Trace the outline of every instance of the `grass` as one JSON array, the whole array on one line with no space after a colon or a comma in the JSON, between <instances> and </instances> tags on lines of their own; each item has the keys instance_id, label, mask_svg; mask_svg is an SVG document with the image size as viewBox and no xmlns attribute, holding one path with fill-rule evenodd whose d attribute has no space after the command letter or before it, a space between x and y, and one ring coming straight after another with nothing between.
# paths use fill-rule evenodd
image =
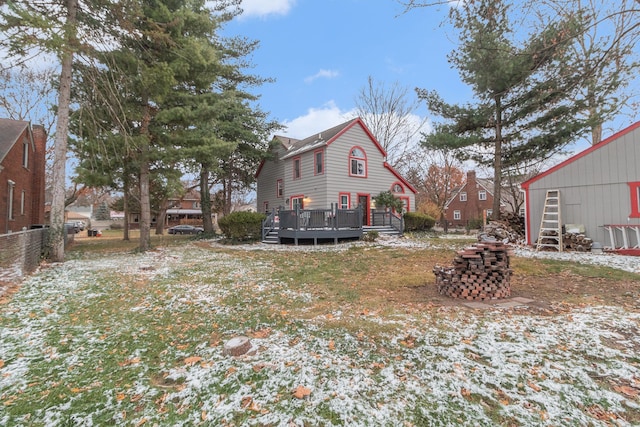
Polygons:
<instances>
[{"instance_id":1,"label":"grass","mask_svg":"<svg viewBox=\"0 0 640 427\"><path fill-rule=\"evenodd\" d=\"M638 352L640 348L637 334L621 335L620 331L639 330L640 314L627 306L590 307L576 296L575 306L540 315L526 310L472 311L441 298L433 290L433 265L449 263L453 249L407 249L357 245L281 252L222 247L183 236L153 236L156 249L144 254L134 252L135 242L122 242L108 235L76 240L66 264L46 267L25 282L7 303L0 306L0 426L125 425L257 425L415 425L606 425L614 420L621 425L640 423ZM535 260L514 260L514 269L521 280L545 283L561 274L574 280L607 280L611 288L620 283L639 284L638 275L621 274L611 269ZM249 335L257 350L256 356L232 358L222 355L222 346L231 336ZM299 386L309 388L309 395L295 396Z\"/></svg>"}]
</instances>

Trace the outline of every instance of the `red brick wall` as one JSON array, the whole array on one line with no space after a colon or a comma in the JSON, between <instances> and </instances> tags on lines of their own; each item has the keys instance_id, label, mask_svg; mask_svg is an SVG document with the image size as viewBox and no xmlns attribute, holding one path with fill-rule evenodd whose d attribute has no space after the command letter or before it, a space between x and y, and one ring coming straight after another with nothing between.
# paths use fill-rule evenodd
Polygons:
<instances>
[{"instance_id":1,"label":"red brick wall","mask_svg":"<svg viewBox=\"0 0 640 427\"><path fill-rule=\"evenodd\" d=\"M38 133L38 143L34 144L36 149L34 153L34 146L29 142L29 155L27 168L23 167L23 153L25 141L29 141L29 134L26 129L8 153L2 163L3 168L0 172L0 234L19 231L25 227L29 229L32 224L41 224L44 219L44 154L46 137L42 128ZM12 219L9 219L9 199L9 181L13 181L13 200ZM24 191L24 213L21 212L21 200Z\"/></svg>"}]
</instances>

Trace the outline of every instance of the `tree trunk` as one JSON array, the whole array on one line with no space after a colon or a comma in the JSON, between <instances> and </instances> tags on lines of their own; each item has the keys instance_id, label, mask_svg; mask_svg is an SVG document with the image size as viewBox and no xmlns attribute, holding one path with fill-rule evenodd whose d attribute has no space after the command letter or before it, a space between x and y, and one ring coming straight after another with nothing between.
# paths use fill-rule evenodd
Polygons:
<instances>
[{"instance_id":1,"label":"tree trunk","mask_svg":"<svg viewBox=\"0 0 640 427\"><path fill-rule=\"evenodd\" d=\"M209 172L208 167L205 163L201 164L200 179L201 205L204 232L207 234L213 234L214 230L213 229L211 202L209 184Z\"/></svg>"},{"instance_id":2,"label":"tree trunk","mask_svg":"<svg viewBox=\"0 0 640 427\"><path fill-rule=\"evenodd\" d=\"M492 219L496 220L500 220L501 212L500 214L501 191L502 185L501 181L502 173L502 114L501 101L498 95L495 98L495 109L496 125L495 123L496 138L494 148L494 189L492 211L493 209Z\"/></svg>"},{"instance_id":3,"label":"tree trunk","mask_svg":"<svg viewBox=\"0 0 640 427\"><path fill-rule=\"evenodd\" d=\"M168 199L165 198L161 201L157 218L155 233L157 235L164 235L164 224L166 216L166 212L168 207Z\"/></svg>"},{"instance_id":4,"label":"tree trunk","mask_svg":"<svg viewBox=\"0 0 640 427\"><path fill-rule=\"evenodd\" d=\"M150 204L150 171L149 160L150 142L149 127L151 119L150 105L145 101L144 112L141 127L142 145L140 148L140 155L141 157L139 174L140 210L140 230L139 251L145 251L151 249L150 236L151 213Z\"/></svg>"},{"instance_id":5,"label":"tree trunk","mask_svg":"<svg viewBox=\"0 0 640 427\"><path fill-rule=\"evenodd\" d=\"M68 129L73 57L73 48L75 36L76 18L78 6L78 0L67 0L66 4L67 10L67 16L66 21L68 29L64 39L65 44L62 48L61 68L58 97L58 108L54 147L53 184L52 202L50 216L50 229L51 257L53 261L60 262L64 260L64 243L65 233L64 224L65 202L67 146Z\"/></svg>"},{"instance_id":6,"label":"tree trunk","mask_svg":"<svg viewBox=\"0 0 640 427\"><path fill-rule=\"evenodd\" d=\"M123 197L124 224L123 229L123 241L130 241L129 230L129 216L130 212L129 207L129 184L128 179L125 179Z\"/></svg>"}]
</instances>

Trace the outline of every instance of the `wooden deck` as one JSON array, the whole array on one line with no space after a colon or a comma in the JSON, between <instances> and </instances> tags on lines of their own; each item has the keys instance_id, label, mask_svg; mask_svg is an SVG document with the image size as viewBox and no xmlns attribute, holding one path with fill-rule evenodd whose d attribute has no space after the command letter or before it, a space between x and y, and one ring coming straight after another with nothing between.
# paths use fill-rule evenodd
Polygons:
<instances>
[{"instance_id":1,"label":"wooden deck","mask_svg":"<svg viewBox=\"0 0 640 427\"><path fill-rule=\"evenodd\" d=\"M360 239L365 232L364 227L363 209L359 207L354 209L338 209L337 205L333 205L328 209L299 209L288 210L281 208L272 211L263 223L262 232L262 241L266 243L292 243L296 245L303 243L310 243L317 244L321 242L332 242L336 244L341 240L349 240ZM372 210L369 220L372 229L376 228L387 229L398 235L402 234L403 226L402 217L391 213Z\"/></svg>"}]
</instances>

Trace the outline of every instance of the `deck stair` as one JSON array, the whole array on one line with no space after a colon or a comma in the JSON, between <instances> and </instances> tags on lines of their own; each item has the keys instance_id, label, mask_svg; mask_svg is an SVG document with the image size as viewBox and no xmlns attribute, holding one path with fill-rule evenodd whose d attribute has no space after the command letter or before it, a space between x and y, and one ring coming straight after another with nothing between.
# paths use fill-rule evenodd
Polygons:
<instances>
[{"instance_id":1,"label":"deck stair","mask_svg":"<svg viewBox=\"0 0 640 427\"><path fill-rule=\"evenodd\" d=\"M276 228L271 230L270 230L262 241L262 243L269 244L279 244L278 229Z\"/></svg>"},{"instance_id":2,"label":"deck stair","mask_svg":"<svg viewBox=\"0 0 640 427\"><path fill-rule=\"evenodd\" d=\"M380 234L378 235L393 236L400 236L401 234L398 230L390 226L363 226L363 232L366 233L372 231L376 231Z\"/></svg>"}]
</instances>

